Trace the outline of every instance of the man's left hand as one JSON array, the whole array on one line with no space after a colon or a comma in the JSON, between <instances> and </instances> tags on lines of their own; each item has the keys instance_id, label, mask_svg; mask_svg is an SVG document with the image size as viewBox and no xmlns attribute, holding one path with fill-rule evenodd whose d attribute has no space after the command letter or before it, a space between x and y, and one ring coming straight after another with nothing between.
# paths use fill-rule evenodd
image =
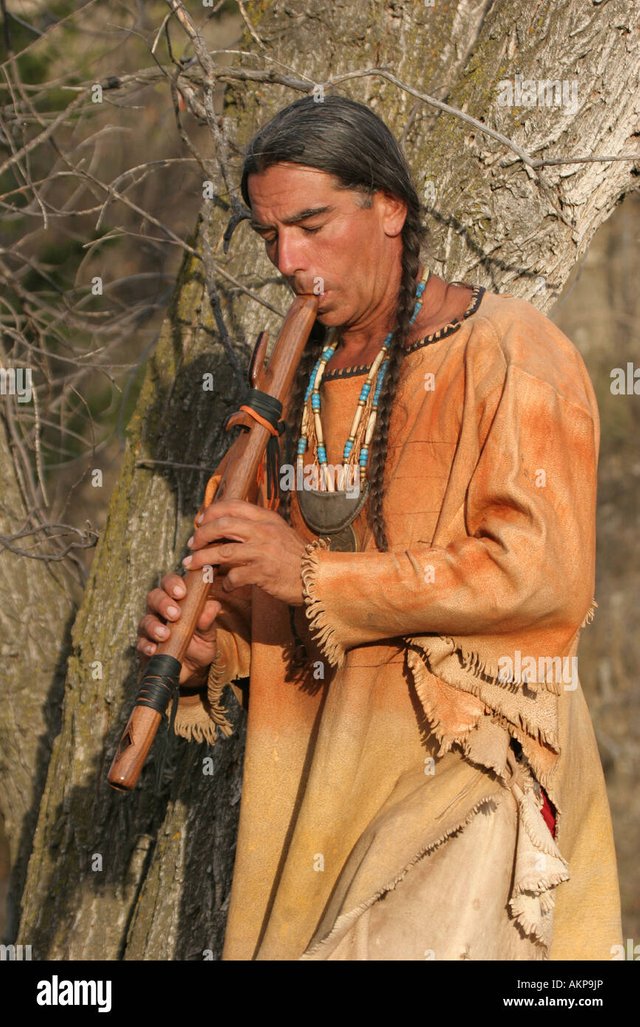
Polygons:
<instances>
[{"instance_id":1,"label":"man's left hand","mask_svg":"<svg viewBox=\"0 0 640 1027\"><path fill-rule=\"evenodd\" d=\"M247 585L256 585L272 596L294 606L304 606L301 572L302 560L305 554L305 542L277 513L241 500L221 500L211 504L205 511L202 521L188 544L193 553L182 562L191 571L209 565L227 568L222 584L224 590L229 591ZM233 540L211 544L223 538Z\"/></svg>"}]
</instances>

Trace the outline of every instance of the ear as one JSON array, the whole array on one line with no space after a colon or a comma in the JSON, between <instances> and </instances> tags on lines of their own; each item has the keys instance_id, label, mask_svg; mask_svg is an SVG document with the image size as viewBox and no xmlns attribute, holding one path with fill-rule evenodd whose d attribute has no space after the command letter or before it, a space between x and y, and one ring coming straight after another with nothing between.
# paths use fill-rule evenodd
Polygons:
<instances>
[{"instance_id":1,"label":"ear","mask_svg":"<svg viewBox=\"0 0 640 1027\"><path fill-rule=\"evenodd\" d=\"M391 237L397 237L402 232L407 214L407 205L405 201L384 191L380 190L375 195L375 199L379 206L379 212L381 219L381 223L385 234Z\"/></svg>"}]
</instances>

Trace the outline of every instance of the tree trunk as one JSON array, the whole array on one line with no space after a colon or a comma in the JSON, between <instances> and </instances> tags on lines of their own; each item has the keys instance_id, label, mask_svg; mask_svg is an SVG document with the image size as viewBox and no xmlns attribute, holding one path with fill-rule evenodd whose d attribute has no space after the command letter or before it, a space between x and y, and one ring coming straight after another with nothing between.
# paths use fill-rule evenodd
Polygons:
<instances>
[{"instance_id":1,"label":"tree trunk","mask_svg":"<svg viewBox=\"0 0 640 1027\"><path fill-rule=\"evenodd\" d=\"M0 925L1 937L13 938L17 929L19 905L54 737L60 729L60 707L63 696L65 665L70 627L77 608L78 590L62 564L26 558L5 547L0 547L0 658L2 662L3 701L0 705L0 815L7 846L10 875L7 886L5 923ZM28 509L16 471L5 418L0 416L0 536L11 536L28 522ZM15 542L16 547L32 548L34 540L30 537ZM0 402L10 404L14 399L2 396Z\"/></svg>"},{"instance_id":2,"label":"tree trunk","mask_svg":"<svg viewBox=\"0 0 640 1027\"><path fill-rule=\"evenodd\" d=\"M60 735L56 738L29 868L19 941L33 946L34 958L203 958L219 956L231 873L241 778L243 716L235 710L235 735L214 745L215 776L201 773L206 748L172 738L168 744L170 781L154 791L155 758L134 795L116 795L106 786L105 775L128 712L135 676L133 645L147 590L179 560L206 475L190 470L136 467L141 458L213 466L224 448L221 419L237 403L238 385L211 315L199 263L187 259L132 421L122 470L72 638ZM250 4L253 23L271 58L292 65L304 53L304 74L313 84L355 69L387 68L415 90L436 96L509 136L533 156L614 155L634 152L638 123L634 105L640 74L637 34L640 11L622 0L587 8L581 0L542 9L523 0L425 5L340 2L310 9L302 0ZM575 262L622 195L637 186L633 161L569 164L531 170L504 145L449 114L442 114L382 77L370 76L350 80L337 88L373 106L402 141L427 204L431 234L425 256L431 269L449 280L467 279L532 299L544 310L554 301ZM300 95L281 85L229 84L225 111L240 146L279 107ZM226 269L284 310L290 299L273 284L274 272L245 226L237 228ZM539 76L578 85L578 108L501 106L499 82L519 75L539 81ZM278 322L236 290L219 285L223 311L235 340ZM206 203L195 244L199 248L206 231L216 260L224 263L221 240L228 214ZM200 387L204 370L215 374L215 401ZM258 45L247 35L240 48L260 53Z\"/></svg>"}]
</instances>

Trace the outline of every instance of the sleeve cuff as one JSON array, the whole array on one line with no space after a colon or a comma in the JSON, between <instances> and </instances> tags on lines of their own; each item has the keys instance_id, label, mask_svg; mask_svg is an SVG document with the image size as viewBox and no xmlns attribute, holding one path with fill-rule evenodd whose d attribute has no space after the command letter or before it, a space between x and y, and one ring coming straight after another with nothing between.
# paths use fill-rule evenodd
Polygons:
<instances>
[{"instance_id":1,"label":"sleeve cuff","mask_svg":"<svg viewBox=\"0 0 640 1027\"><path fill-rule=\"evenodd\" d=\"M202 742L212 745L217 741L220 733L227 737L233 733L233 728L227 717L228 711L222 702L222 693L227 684L239 676L236 672L236 668L230 664L223 645L220 643L215 657L209 668L207 683L196 690L179 695L174 724L175 734L189 741Z\"/></svg>"}]
</instances>

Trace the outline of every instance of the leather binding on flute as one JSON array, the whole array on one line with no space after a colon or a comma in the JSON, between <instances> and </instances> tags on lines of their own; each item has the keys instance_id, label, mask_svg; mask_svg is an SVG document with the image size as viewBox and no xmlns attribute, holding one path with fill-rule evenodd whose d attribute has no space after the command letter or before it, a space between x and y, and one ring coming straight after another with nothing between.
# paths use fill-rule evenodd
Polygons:
<instances>
[{"instance_id":1,"label":"leather binding on flute","mask_svg":"<svg viewBox=\"0 0 640 1027\"><path fill-rule=\"evenodd\" d=\"M291 391L296 371L316 318L318 297L300 294L293 302L285 318L267 366L265 362L268 340L266 331L259 336L249 368L250 393L249 402L228 418L225 424L226 431L236 426L243 428L223 459L221 473L214 474L208 484L201 510L221 499L248 499L255 490L258 473L265 459L267 466L268 497L271 487L277 487L277 455L283 403ZM185 573L186 596L176 604L182 609L179 621L171 623L171 635L166 642L160 643L145 668L135 703L109 771L108 782L116 790L127 792L135 788L145 761L170 700L177 700L182 661L209 593L210 583L201 569Z\"/></svg>"}]
</instances>

